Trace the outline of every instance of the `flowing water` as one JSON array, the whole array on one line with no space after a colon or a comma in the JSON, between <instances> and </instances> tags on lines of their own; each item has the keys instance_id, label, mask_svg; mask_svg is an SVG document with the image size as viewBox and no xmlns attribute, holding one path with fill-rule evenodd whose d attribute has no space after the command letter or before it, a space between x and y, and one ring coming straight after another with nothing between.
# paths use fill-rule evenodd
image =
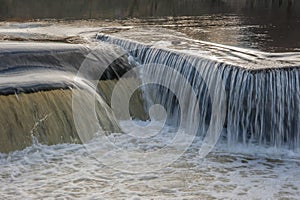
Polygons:
<instances>
[{"instance_id":1,"label":"flowing water","mask_svg":"<svg viewBox=\"0 0 300 200\"><path fill-rule=\"evenodd\" d=\"M299 27L296 1L275 1L271 4L227 1L217 1L211 4L206 1L200 1L191 8L191 1L149 1L146 10L136 1L129 5L120 2L118 11L96 13L97 2L75 15L58 11L55 16L79 18L113 17L118 14L122 17L138 16L138 18L112 20L62 21L43 20L36 22L2 22L0 28L1 49L0 56L0 125L1 131L0 152L0 199L220 199L298 199L300 195L299 157L300 135L299 131L300 107L299 69L300 63L299 43L295 36ZM49 18L54 12L32 12L25 9L13 18L8 11L1 15L1 19ZM218 8L207 15L193 14L196 8L205 10L211 7ZM283 19L278 21L263 11L271 7ZM4 1L0 9L14 5L14 1ZM281 30L283 24L289 24L290 33ZM182 16L171 17L170 11ZM96 118L93 118L93 105L96 109ZM257 19L264 15L266 23ZM101 6L111 7L107 2ZM99 102L94 106L94 97ZM251 14L250 8L254 8L255 12ZM173 8L165 10L166 5ZM35 17L27 13L36 13ZM197 16L185 16L189 13ZM279 40L286 37L283 43Z\"/></svg>"},{"instance_id":2,"label":"flowing water","mask_svg":"<svg viewBox=\"0 0 300 200\"><path fill-rule=\"evenodd\" d=\"M196 56L185 50L183 55L181 50L184 45L186 47L190 45L183 39L179 42L179 51L170 51L170 48L176 48L178 45L170 44L166 42L162 45L155 41L157 38L144 35L138 37L139 33L136 29L132 37L131 32L125 34L125 39L99 35L98 39L122 46L132 53L143 65L150 65L150 67L144 67L142 80L146 78L154 79L155 83L160 83L160 80L164 80L164 86L170 89L172 85L177 84L178 96L189 100L182 104L188 104L187 110L182 111L187 116L196 119L199 113L195 111L195 105L187 86L190 84L194 89L200 103L198 101L201 112L199 121L200 127L204 127L207 123L207 119L214 115L209 112L217 112L219 116L226 112L225 121L227 134L226 135L229 145L234 145L240 142L245 144L253 142L277 147L284 146L297 149L299 145L298 121L299 117L299 98L297 94L299 93L299 54L268 54L267 56L262 53L249 50L246 52L239 48L231 49L233 56L228 53L226 47L212 44L208 48L206 43L202 44L198 44L197 50L206 49ZM171 106L174 97L168 92L159 92L153 95L158 98L157 102L171 108L176 114L175 108ZM222 105L223 110L217 109L210 111L209 104L210 98L218 98L217 102L228 101ZM179 72L189 81L188 85L178 80L173 81L176 77L173 72L164 71L163 66L170 68L174 71ZM143 45L130 41L131 37L144 42L143 38L151 38L150 45ZM163 38L168 38L168 41L177 40L181 37L168 36L166 33ZM212 88L211 84L218 86L212 91L206 91L210 88ZM216 93L217 97L210 97L207 93L211 94ZM212 101L212 108L217 107ZM217 87L224 87L223 91ZM193 46L197 45L195 40Z\"/></svg>"},{"instance_id":3,"label":"flowing water","mask_svg":"<svg viewBox=\"0 0 300 200\"><path fill-rule=\"evenodd\" d=\"M199 143L195 143L182 157L172 164L158 171L141 174L134 174L117 171L101 163L86 150L85 146L77 144L64 144L49 146L33 143L35 144L22 151L1 155L1 199L8 199L72 199L76 198L85 199L210 199L297 199L299 195L299 158L293 152L282 150L266 149L258 146L248 147L242 146L230 151L226 149L216 149L204 160L199 159L198 154ZM154 141L148 141L148 149L155 148L158 144ZM132 140L128 142L124 148L135 144ZM158 139L157 143L164 142Z\"/></svg>"}]
</instances>

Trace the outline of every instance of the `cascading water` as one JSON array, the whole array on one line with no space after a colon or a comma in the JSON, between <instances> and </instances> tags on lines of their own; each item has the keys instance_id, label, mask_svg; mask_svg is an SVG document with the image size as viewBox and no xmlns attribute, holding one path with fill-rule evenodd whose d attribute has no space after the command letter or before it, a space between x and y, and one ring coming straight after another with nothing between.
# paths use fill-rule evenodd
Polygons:
<instances>
[{"instance_id":1,"label":"cascading water","mask_svg":"<svg viewBox=\"0 0 300 200\"><path fill-rule=\"evenodd\" d=\"M273 69L268 68L248 69L198 56L182 53L172 50L168 50L112 37L100 36L101 40L113 43L126 49L140 65L147 65L152 64L163 65L179 73L189 82L197 96L197 101L192 102L185 84L176 83L179 95L185 98L183 105L179 105L178 97L168 89L174 82L174 74L165 73L163 69L158 67L143 67L140 75L141 80L148 78L156 82L163 81L164 87L149 85L144 91L144 100L149 103L144 110L148 110L152 104L161 104L168 109L168 124L177 125L183 118L186 122L199 120L199 126L198 135L204 137L211 124L213 113L213 104L212 93L216 93L218 87L214 87L216 80L220 78L225 89L226 103L224 113L216 113L225 116L222 136L226 138L229 147L238 143L247 144L257 144L277 147L286 146L295 149L299 148L299 106L297 102L299 102L299 71L297 67L288 68L288 67ZM86 47L65 46L56 44L46 51L40 44L40 48L30 43L25 44L28 50L24 53L18 44L11 44L1 47L7 51L1 54L1 94L15 96L18 100L18 93L24 93L48 90L72 88L72 75L76 73L89 51ZM127 57L123 57L114 62L113 67L106 71L101 79L103 80L119 78L131 68L128 61L121 61ZM98 86L101 95L110 106L112 92L116 81L106 82ZM142 111L141 94L136 94L134 106L130 107L132 116L137 114L136 118L145 120L149 117ZM13 81L6 75L11 73L16 77ZM112 52L115 47L107 46L107 50ZM199 114L195 111L196 105L200 107ZM223 98L219 93L214 98ZM41 120L45 114L34 120ZM71 74L62 75L64 71ZM59 77L54 73L60 73ZM63 132L75 132L71 130ZM93 68L90 72L97 70ZM32 72L27 73L28 69ZM22 76L23 80L18 77Z\"/></svg>"},{"instance_id":2,"label":"cascading water","mask_svg":"<svg viewBox=\"0 0 300 200\"><path fill-rule=\"evenodd\" d=\"M41 143L51 145L61 143L78 143L82 142L77 133L74 121L72 106L73 102L72 97L75 91L81 92L81 94L88 97L92 91L89 85L89 80L75 81L78 69L91 50L89 47L81 45L70 45L53 43L49 44L41 43L6 43L0 47L0 109L1 113L0 120L1 137L0 144L0 152L9 152L22 149L31 145L33 136ZM121 132L121 131L109 106L111 93L117 79L130 68L123 56L116 60L105 70L97 87L100 92L96 93L98 100L95 109L98 121L89 120L89 123L94 124L99 123L101 127L101 131L108 132ZM136 116L142 118L144 114L140 97L138 93L133 97L136 107L131 109ZM119 50L109 45L105 45L107 51L97 55L96 61L102 60L106 60L106 54L113 54ZM92 66L87 66L91 73L101 69L102 66ZM85 124L86 129L96 134L97 130L92 130L93 125ZM129 79L124 82L130 86L132 79Z\"/></svg>"},{"instance_id":3,"label":"cascading water","mask_svg":"<svg viewBox=\"0 0 300 200\"><path fill-rule=\"evenodd\" d=\"M98 28L99 24L96 19L96 25L90 29L85 27L86 21L76 23L77 28L71 27L73 36L80 32L92 36L91 30L106 30L110 37L97 38L117 44L113 45L93 40L85 45L74 45L32 42L15 42L13 46L10 42L2 42L0 48L0 175L0 198L9 199L23 198L38 199L58 198L73 199L216 199L296 199L300 196L299 153L293 150L300 145L297 141L299 92L298 65L293 62L299 60L299 53L295 52L271 54L193 40L176 33L161 29L124 27L120 28ZM42 38L52 38L51 34L63 33L60 38L65 38L68 31L66 24L52 24L53 31L43 27L47 22L40 24L30 23L17 26L13 23L4 32L13 35L24 36L26 41L36 37L35 33L40 32ZM101 50L95 49L95 62L103 63L120 54L119 58L113 62L110 68L103 72L104 66L85 65L88 76L93 77L100 70L104 74L93 88L90 84L96 79L87 80L85 76L77 73L82 63L90 52L90 48L99 45ZM84 137L80 138L84 144L75 144L79 140L74 131L78 132L74 118L74 107L78 108L72 99L77 91L83 100L81 111L85 123L79 124ZM130 119L111 115L115 101L121 105L125 105L129 95L129 107ZM152 111L164 109L154 104L160 104L167 109L167 123L163 124L152 115ZM97 120L91 118L90 106L85 99L92 99L94 94L97 100L94 108L99 109ZM95 138L85 132L95 132L97 124L106 131L97 133ZM135 88L136 82L141 83L143 90L135 90L132 96L127 89ZM137 76L124 76L127 72L137 68ZM190 136L198 124L200 128L196 133L203 138ZM152 46L141 44L154 40L160 41ZM134 39L139 42L129 42L119 38ZM241 30L245 31L244 27L233 27L234 31ZM188 18L183 16L182 21L190 25ZM202 23L211 23L211 16L206 21L198 20ZM280 146L287 146L294 149L276 148ZM217 35L227 35L222 32L215 31ZM219 143L211 148L220 136ZM186 146L182 145L187 141L191 143ZM113 91L121 85L118 92ZM117 125L116 117L121 120Z\"/></svg>"},{"instance_id":4,"label":"cascading water","mask_svg":"<svg viewBox=\"0 0 300 200\"><path fill-rule=\"evenodd\" d=\"M299 68L296 66L271 69L262 67L255 69L249 69L208 59L209 58L181 53L177 51L154 47L115 37L100 35L98 39L104 41L120 46L127 50L140 64L145 65L150 64L167 66L181 73L189 82L197 94L200 111L200 129L199 134L204 135L212 115L212 102L210 98L210 91L213 84L223 84L225 88L226 101L226 105L223 137L227 137L227 142L229 146L239 143L246 144L256 144L277 147L287 146L289 148L295 149L299 148L300 143L299 122L300 118L299 107ZM180 107L176 104L176 99L173 94L162 87L156 87L152 92L152 101L164 105L168 110L174 114L172 117L178 120L178 115ZM158 67L147 67L142 73L157 81L162 80L167 84L174 84L171 80L175 78L170 74L165 73ZM177 84L178 90L187 100L185 107L185 115L195 119L193 113L196 102L190 102L189 97L184 93L186 85ZM222 101L222 94L219 93L217 98ZM222 81L216 82L219 77ZM221 116L224 113L216 113Z\"/></svg>"}]
</instances>

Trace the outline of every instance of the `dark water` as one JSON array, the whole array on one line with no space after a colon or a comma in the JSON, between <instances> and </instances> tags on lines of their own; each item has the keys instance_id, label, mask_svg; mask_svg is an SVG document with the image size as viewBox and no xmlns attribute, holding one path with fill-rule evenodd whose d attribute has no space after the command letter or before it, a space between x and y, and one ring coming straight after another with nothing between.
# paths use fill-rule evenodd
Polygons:
<instances>
[{"instance_id":1,"label":"dark water","mask_svg":"<svg viewBox=\"0 0 300 200\"><path fill-rule=\"evenodd\" d=\"M223 75L232 80L227 88L229 95L229 102L228 106L231 110L227 118L228 135L227 140L221 141L204 160L199 157L199 147L203 144L200 139L194 142L186 152L177 161L162 169L145 173L144 165L152 162L166 163L167 158L177 158L181 149L172 149L168 152L158 152L158 160L148 156L138 162L143 153L154 152L171 140L177 133L172 130L166 136L162 134L156 137L132 139L116 134L102 136L97 140L85 145L73 144L62 144L49 146L40 144L38 132L48 130L49 136L56 132L56 138L61 139L60 129L67 135L73 127L66 121L72 119L71 92L67 90L46 91L40 93L0 95L1 125L0 130L10 130L8 137L14 139L11 133L19 132L19 136L26 132L32 141L32 145L26 149L5 154L0 153L0 199L43 199L47 198L86 199L235 199L298 199L300 195L299 151L284 148L286 144L292 147L300 145L300 135L292 130L299 130L299 109L300 74L298 69L288 71L270 70L265 73L255 73L225 68ZM197 42L188 37L217 43L275 52L290 51L300 51L299 35L300 31L300 1L295 0L127 0L0 0L0 28L1 54L9 48L3 44L12 45L10 40L18 40L14 44L23 49L30 44L21 41L32 41L35 46L40 39L48 50L51 45L50 40L65 42L68 35L87 38L87 44L94 40L96 32L111 34L115 31L117 36L136 39L144 32L145 41L156 38L163 43L173 42L187 51L197 50ZM0 81L11 84L17 82L24 86L26 80L31 81L34 76L41 80L42 76L32 70L28 70L29 77L1 73ZM135 157L121 156L118 160L111 156L115 149L107 149L110 141L130 153L140 147L142 154ZM122 128L130 128L135 136L148 136L153 134L161 124L156 124L141 131L127 121L121 121ZM245 58L252 58L248 63L256 62L253 56L266 61L265 55L280 60L281 54L258 53ZM233 48L222 48L222 54L231 53L231 57L238 58L250 51L229 51ZM180 59L175 59L170 63L189 74L193 74ZM186 38L180 34L181 41L174 40L163 32L169 32L175 37L177 32L161 28L171 29L188 34ZM154 70L151 74L158 79L173 80L172 76L166 76ZM151 61L155 60L155 53L160 54L156 58L163 59L159 49L144 57ZM15 56L5 56L1 57L3 65L5 59L14 64L18 61ZM99 87L107 88L109 95L114 83L110 80ZM128 166L141 168L138 174L128 173ZM186 98L189 102L187 110L192 110L192 99ZM95 157L92 152L104 152L103 156ZM201 68L213 70L209 63ZM57 81L60 77L55 73L53 80ZM241 138L235 137L241 129ZM14 128L13 124L22 124L18 128ZM65 59L74 62L73 58L63 57ZM42 74L48 76L52 75L47 71ZM36 55L32 60L37 63ZM25 58L20 56L22 63ZM109 49L108 43L104 46Z\"/></svg>"},{"instance_id":2,"label":"dark water","mask_svg":"<svg viewBox=\"0 0 300 200\"><path fill-rule=\"evenodd\" d=\"M195 16L209 14L244 14L247 16L256 16L259 21L267 20L272 18L275 21L279 19L283 20L298 17L299 20L300 12L299 14L300 3L295 0L124 0L61 0L57 1L47 0L42 0L38 1L32 0L25 0L21 1L17 0L0 0L0 15L2 19L17 19L21 20L25 19L48 18L67 18L71 19L106 18L150 17L173 16ZM269 16L266 18L261 18L257 16Z\"/></svg>"},{"instance_id":3,"label":"dark water","mask_svg":"<svg viewBox=\"0 0 300 200\"><path fill-rule=\"evenodd\" d=\"M237 46L251 48L255 48L267 51L279 52L286 51L299 51L300 47L299 32L300 34L300 2L295 0L186 0L90 0L61 0L57 1L47 0L36 1L34 0L0 0L0 21L24 21L40 19L76 20L79 19L105 19L111 21L117 21L125 25L156 25L166 26L188 34L192 38Z\"/></svg>"}]
</instances>

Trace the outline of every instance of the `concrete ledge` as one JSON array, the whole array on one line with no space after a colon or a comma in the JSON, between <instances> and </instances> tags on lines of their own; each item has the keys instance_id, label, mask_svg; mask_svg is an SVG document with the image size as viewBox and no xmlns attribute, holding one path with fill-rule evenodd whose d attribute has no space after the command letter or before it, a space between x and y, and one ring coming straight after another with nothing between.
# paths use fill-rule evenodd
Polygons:
<instances>
[{"instance_id":1,"label":"concrete ledge","mask_svg":"<svg viewBox=\"0 0 300 200\"><path fill-rule=\"evenodd\" d=\"M101 34L97 36L98 40L106 42L120 46L129 51L146 51L146 49L159 49L164 51L172 52L176 54L210 60L240 68L252 71L281 68L291 68L300 67L300 52L271 53L237 47L190 39L182 34L174 31L164 29L152 28L147 29L139 28L133 28L133 29L122 31L111 35Z\"/></svg>"},{"instance_id":2,"label":"concrete ledge","mask_svg":"<svg viewBox=\"0 0 300 200\"><path fill-rule=\"evenodd\" d=\"M250 50L208 43L199 41L200 48L193 51L184 51L183 47L187 44L185 39L179 40L176 44L169 39L179 38L171 35L159 34L151 36L137 32L124 33L112 35L98 35L99 41L107 42L122 47L126 50L141 64L158 64L170 67L179 72L188 80L197 94L199 101L199 105L205 105L199 109L206 110L201 114L199 124L203 129L209 125L211 114L211 100L207 90L209 89L203 80L203 76L212 83L212 91L221 86L217 84L216 79L220 79L225 88L226 104L226 109L224 127L224 136L228 141L229 146L238 143L246 143L263 144L277 147L284 146L295 149L300 148L300 64L299 53L285 53L281 54L258 52ZM143 73L151 76L153 80L166 80L168 83L173 77L169 74L161 74L158 69L154 69ZM173 100L173 96L164 91L157 90L154 96L159 97L162 105L166 105ZM184 85L178 85L178 91L185 91ZM191 101L188 110L192 111L193 105ZM172 110L177 109L178 105L173 105ZM165 38L163 42L158 41L159 38ZM204 130L198 134L205 134ZM179 44L182 49L177 48ZM218 115L222 113L214 113Z\"/></svg>"},{"instance_id":3,"label":"concrete ledge","mask_svg":"<svg viewBox=\"0 0 300 200\"><path fill-rule=\"evenodd\" d=\"M76 76L81 64L92 50L94 54L103 52L86 46L50 43L2 43L0 49L0 127L1 131L0 152L8 152L22 149L32 144L33 136L41 143L49 145L61 143L81 143L74 123L72 107L72 90L80 90L85 88L73 81ZM123 56L114 61L104 72L98 84L98 91L107 104L97 104L95 109L98 117L98 122L103 130L108 133L115 132L122 132L118 124L110 107L110 97L116 81L131 68L127 60L127 56ZM140 91L132 98L135 106L131 106L130 111L135 118L143 119L147 118L143 109L143 102ZM102 66L89 66L92 74L98 71ZM113 49L121 50L108 44L107 54L113 53ZM132 81L129 79L125 82L130 85ZM100 53L98 59L103 59ZM87 133L89 128L93 126L87 126ZM90 113L86 113L87 118ZM89 121L96 124L97 122Z\"/></svg>"}]
</instances>

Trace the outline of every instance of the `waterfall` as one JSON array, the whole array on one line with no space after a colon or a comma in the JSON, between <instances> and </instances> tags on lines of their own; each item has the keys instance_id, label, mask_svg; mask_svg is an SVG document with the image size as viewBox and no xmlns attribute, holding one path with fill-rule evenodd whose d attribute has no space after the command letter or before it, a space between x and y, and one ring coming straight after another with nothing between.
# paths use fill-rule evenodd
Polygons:
<instances>
[{"instance_id":1,"label":"waterfall","mask_svg":"<svg viewBox=\"0 0 300 200\"><path fill-rule=\"evenodd\" d=\"M185 53L171 49L161 48L111 36L99 35L99 40L120 46L126 50L142 65L161 65L166 66L182 74L192 87L197 96L198 102L190 102L189 97L185 92L186 88L185 84L178 84L177 86L179 93L186 98L186 104L178 106L174 94L165 88L160 86L152 87L149 97L152 102L163 104L175 119L179 118L178 114L181 106L184 111L185 119L190 120L196 119L199 120L199 129L198 134L203 137L206 131L213 122L213 115L224 115L222 138L227 141L229 146L235 145L239 143L246 145L252 144L269 146L278 148L285 147L295 149L300 147L300 138L299 127L300 123L299 103L300 87L299 89L300 66L295 66L278 68L277 66L270 67L248 68L211 59L197 55ZM158 82L162 81L166 83L174 84L174 76L170 73L165 73L158 67L146 67L142 74L152 78ZM226 96L222 112L213 112L215 105L220 105ZM193 109L197 103L200 109L196 117ZM219 84L223 85L225 94L217 93L221 90ZM213 104L211 93L215 100L219 99L219 103ZM175 124L179 122L175 120Z\"/></svg>"},{"instance_id":2,"label":"waterfall","mask_svg":"<svg viewBox=\"0 0 300 200\"><path fill-rule=\"evenodd\" d=\"M74 91L86 96L90 95L89 91L92 90L88 83L92 80L83 79L82 83L74 81L78 75L78 69L92 50L89 46L50 43L5 43L0 48L0 130L0 152L8 152L23 149L32 144L34 137L40 143L49 145L61 143L78 143L82 142L77 132L77 127L75 126L73 109L72 105L73 101ZM85 131L93 134L99 130L94 124L99 124L101 129L104 133L118 132L122 132L110 107L110 97L116 81L123 74L131 68L125 56L117 59L106 68L101 79L98 83L96 97L98 100L95 106L95 110L97 121L91 118L87 110L82 109L89 123L83 125L86 129ZM140 93L136 93L133 99L136 106L131 108L131 112L138 118L145 118L143 110L143 105ZM117 54L115 53L121 50L111 45L105 44L105 52L100 52L93 48L93 53L97 55L97 61L106 60L108 55ZM88 70L92 74L102 69L104 66L94 66L90 65ZM129 78L124 82L129 85L134 81ZM87 106L82 104L74 106Z\"/></svg>"},{"instance_id":3,"label":"waterfall","mask_svg":"<svg viewBox=\"0 0 300 200\"><path fill-rule=\"evenodd\" d=\"M125 79L125 84L130 88L137 78L146 84L131 97L129 109L132 118L144 120L148 119L147 109L156 104L164 106L167 112L167 123L179 128L181 124L190 132L196 131L199 136L215 142L220 137L227 142L229 146L240 144L253 144L277 147L299 148L299 85L299 66L274 68L270 67L247 68L203 56L186 53L170 49L162 48L108 36L98 36L98 39L112 44L99 43L106 52L93 50L96 55L96 64L101 60L109 60L108 56L123 55L116 59L106 68L96 65L88 65L89 81L98 78L93 75L102 70L103 74L97 86L97 97L102 100L97 105L97 115L103 130L107 132L121 132L111 110L111 97L115 86L121 79ZM82 63L91 51L90 47L79 45L67 45L59 44L47 45L40 43L5 43L0 48L0 85L1 117L0 122L1 130L1 153L24 148L32 143L32 135L44 144L54 144L62 142L80 142L73 122L72 109L72 90L84 90L90 85L83 83L75 83L74 80ZM135 66L141 66L139 77L121 77Z\"/></svg>"}]
</instances>

